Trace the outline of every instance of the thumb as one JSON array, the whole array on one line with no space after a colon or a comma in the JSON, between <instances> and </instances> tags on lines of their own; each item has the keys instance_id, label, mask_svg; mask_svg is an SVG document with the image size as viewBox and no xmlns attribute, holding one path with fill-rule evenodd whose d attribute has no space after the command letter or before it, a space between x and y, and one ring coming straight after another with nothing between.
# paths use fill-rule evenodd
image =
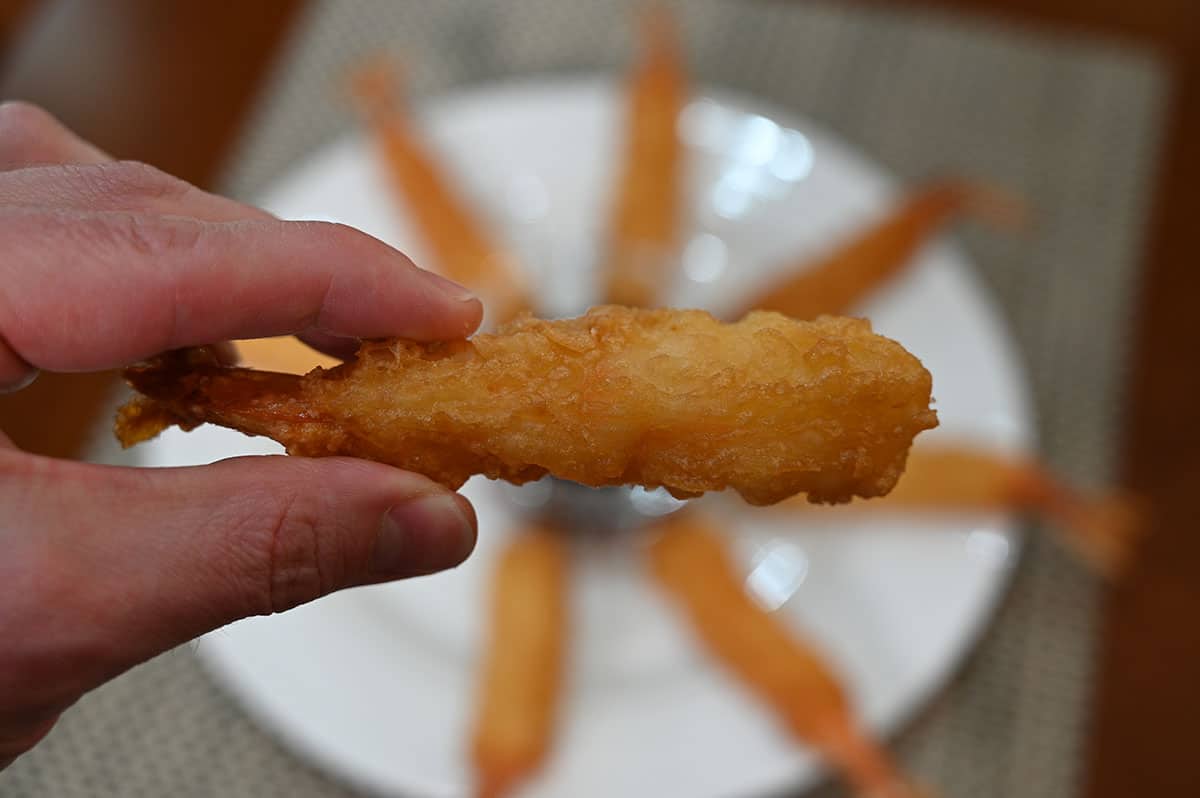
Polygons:
<instances>
[{"instance_id":1,"label":"thumb","mask_svg":"<svg viewBox=\"0 0 1200 798\"><path fill-rule=\"evenodd\" d=\"M476 520L468 501L423 477L365 461L337 458L246 457L195 468L129 469L81 464L35 457L8 448L0 451L0 549L6 553L0 560L0 639L18 642L0 655L0 694L59 699L63 704L144 659L241 617L282 611L342 588L434 572L459 564L474 547Z\"/></svg>"}]
</instances>

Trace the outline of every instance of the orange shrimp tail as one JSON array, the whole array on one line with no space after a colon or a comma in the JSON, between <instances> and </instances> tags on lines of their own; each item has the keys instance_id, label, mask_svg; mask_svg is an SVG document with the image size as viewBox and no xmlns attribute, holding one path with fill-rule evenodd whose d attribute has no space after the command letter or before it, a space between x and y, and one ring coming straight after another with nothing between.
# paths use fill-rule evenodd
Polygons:
<instances>
[{"instance_id":1,"label":"orange shrimp tail","mask_svg":"<svg viewBox=\"0 0 1200 798\"><path fill-rule=\"evenodd\" d=\"M961 211L966 216L1000 230L1008 232L1022 231L1029 226L1031 214L1027 203L1023 198L1007 190L997 186L980 182L961 181L956 184L960 195Z\"/></svg>"},{"instance_id":2,"label":"orange shrimp tail","mask_svg":"<svg viewBox=\"0 0 1200 798\"><path fill-rule=\"evenodd\" d=\"M996 188L964 180L948 179L929 183L912 192L881 220L815 262L799 264L799 273L784 278L742 308L741 315L755 309L774 310L799 319L811 319L823 314L836 315L845 313L909 266L915 253L948 223L962 214L975 217L999 227L1011 229L1022 226L1027 214L1020 200Z\"/></svg>"},{"instance_id":3,"label":"orange shrimp tail","mask_svg":"<svg viewBox=\"0 0 1200 798\"><path fill-rule=\"evenodd\" d=\"M654 2L639 10L639 32L641 39L641 45L647 62L665 60L672 64L677 61L679 46L677 22L671 10L662 2Z\"/></svg>"},{"instance_id":4,"label":"orange shrimp tail","mask_svg":"<svg viewBox=\"0 0 1200 798\"><path fill-rule=\"evenodd\" d=\"M636 306L653 306L676 265L681 199L679 187L684 157L677 131L677 118L686 99L686 76L674 18L664 6L643 9L639 21L641 53L627 85L624 154L618 170L613 199L611 226L605 254L605 298L609 303Z\"/></svg>"},{"instance_id":5,"label":"orange shrimp tail","mask_svg":"<svg viewBox=\"0 0 1200 798\"><path fill-rule=\"evenodd\" d=\"M123 375L127 383L141 394L119 409L115 429L118 440L126 447L152 438L174 424L187 431L207 422L235 428L249 435L271 435L281 423L311 421L315 418L301 397L303 378L297 375L224 366L213 348L199 347L170 352L124 370Z\"/></svg>"},{"instance_id":6,"label":"orange shrimp tail","mask_svg":"<svg viewBox=\"0 0 1200 798\"><path fill-rule=\"evenodd\" d=\"M479 798L503 798L511 793L519 780L515 775L508 775L502 776L495 773L489 773L486 778L481 778L476 786L475 795Z\"/></svg>"},{"instance_id":7,"label":"orange shrimp tail","mask_svg":"<svg viewBox=\"0 0 1200 798\"><path fill-rule=\"evenodd\" d=\"M402 104L402 88L398 70L393 60L382 56L367 61L350 76L350 92L378 143L395 192L403 203L425 243L438 272L476 291L485 299L490 321L503 322L533 307L526 280L520 273L512 255L494 241L479 216L456 188L412 123Z\"/></svg>"},{"instance_id":8,"label":"orange shrimp tail","mask_svg":"<svg viewBox=\"0 0 1200 798\"><path fill-rule=\"evenodd\" d=\"M552 746L561 691L567 632L568 551L561 535L554 529L532 525L510 543L497 566L491 587L489 638L482 663L481 680L471 751L479 795L494 798L508 794L516 785L536 774Z\"/></svg>"},{"instance_id":9,"label":"orange shrimp tail","mask_svg":"<svg viewBox=\"0 0 1200 798\"><path fill-rule=\"evenodd\" d=\"M849 724L835 722L831 722L823 727L815 741L825 755L837 765L858 796L862 798L932 798L932 794L911 782L883 747Z\"/></svg>"},{"instance_id":10,"label":"orange shrimp tail","mask_svg":"<svg viewBox=\"0 0 1200 798\"><path fill-rule=\"evenodd\" d=\"M366 60L351 73L348 83L349 94L356 103L359 110L369 119L377 119L382 116L397 116L403 91L403 85L399 64L389 56L380 54Z\"/></svg>"},{"instance_id":11,"label":"orange shrimp tail","mask_svg":"<svg viewBox=\"0 0 1200 798\"><path fill-rule=\"evenodd\" d=\"M748 596L733 565L720 529L693 513L668 519L657 527L659 535L650 548L651 573L685 611L701 641L745 686L756 693L775 712L791 735L815 746L836 765L863 796L891 796L913 798L918 795L881 746L859 729L847 697L832 668L816 650Z\"/></svg>"},{"instance_id":12,"label":"orange shrimp tail","mask_svg":"<svg viewBox=\"0 0 1200 798\"><path fill-rule=\"evenodd\" d=\"M1014 488L1018 500L1040 511L1055 524L1062 542L1099 573L1109 579L1119 578L1128 568L1146 531L1145 505L1138 497L1116 491L1095 496L1089 496L1065 484L1043 469L1031 469Z\"/></svg>"},{"instance_id":13,"label":"orange shrimp tail","mask_svg":"<svg viewBox=\"0 0 1200 798\"><path fill-rule=\"evenodd\" d=\"M881 231L892 221L899 228L907 228L908 236L901 238L910 246L919 245L946 224L960 217L975 220L1000 230L1015 231L1022 229L1029 223L1030 213L1026 202L1013 192L993 184L962 178L944 178L929 182L917 189L900 205L894 216L882 222Z\"/></svg>"}]
</instances>

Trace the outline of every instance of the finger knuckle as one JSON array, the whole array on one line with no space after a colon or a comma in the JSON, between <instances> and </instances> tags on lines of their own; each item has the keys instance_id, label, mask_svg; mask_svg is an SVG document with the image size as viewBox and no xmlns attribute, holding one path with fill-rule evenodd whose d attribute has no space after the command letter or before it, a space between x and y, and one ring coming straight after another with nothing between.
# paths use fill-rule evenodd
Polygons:
<instances>
[{"instance_id":1,"label":"finger knuckle","mask_svg":"<svg viewBox=\"0 0 1200 798\"><path fill-rule=\"evenodd\" d=\"M170 255L177 255L196 248L202 236L202 226L186 219L149 218L136 213L122 213L106 217L103 232L111 237L118 247L150 259L161 258Z\"/></svg>"},{"instance_id":2,"label":"finger knuckle","mask_svg":"<svg viewBox=\"0 0 1200 798\"><path fill-rule=\"evenodd\" d=\"M322 596L336 589L335 574L327 561L331 541L323 539L327 532L321 498L309 492L295 491L266 490L244 498L237 513L242 519L232 524L229 546L236 552L249 552L249 561L240 578L246 584L239 592L246 596L244 609L247 614L270 614L284 611Z\"/></svg>"},{"instance_id":3,"label":"finger knuckle","mask_svg":"<svg viewBox=\"0 0 1200 798\"><path fill-rule=\"evenodd\" d=\"M308 495L294 494L281 504L272 529L272 549L270 583L271 603L273 612L280 612L330 592L332 588L322 567L320 523L321 514L318 502Z\"/></svg>"}]
</instances>

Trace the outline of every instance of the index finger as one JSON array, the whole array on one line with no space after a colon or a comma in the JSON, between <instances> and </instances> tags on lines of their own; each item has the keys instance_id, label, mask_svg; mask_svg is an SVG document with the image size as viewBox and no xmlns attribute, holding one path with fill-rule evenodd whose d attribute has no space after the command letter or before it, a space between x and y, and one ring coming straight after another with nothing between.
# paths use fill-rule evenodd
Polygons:
<instances>
[{"instance_id":1,"label":"index finger","mask_svg":"<svg viewBox=\"0 0 1200 798\"><path fill-rule=\"evenodd\" d=\"M481 321L482 305L467 289L413 265L403 254L364 233L341 224L254 219L219 223L125 213L0 209L0 245L7 255L0 264L0 338L12 355L32 367L63 371L110 369L170 349L231 339L282 335L311 329L343 337L402 337L423 340L459 339L471 334Z\"/></svg>"}]
</instances>

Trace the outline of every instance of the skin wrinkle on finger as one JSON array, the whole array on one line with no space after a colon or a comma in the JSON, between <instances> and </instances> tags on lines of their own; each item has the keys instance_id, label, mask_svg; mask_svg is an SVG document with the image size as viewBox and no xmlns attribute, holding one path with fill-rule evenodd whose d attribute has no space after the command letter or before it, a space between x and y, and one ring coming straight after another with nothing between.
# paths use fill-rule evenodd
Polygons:
<instances>
[{"instance_id":1,"label":"skin wrinkle on finger","mask_svg":"<svg viewBox=\"0 0 1200 798\"><path fill-rule=\"evenodd\" d=\"M110 224L115 223L114 236L117 247L128 243L136 253L151 261L168 258L189 256L198 246L204 233L203 225L183 219L172 219L168 217L151 217L140 214L125 212L114 212L110 218Z\"/></svg>"},{"instance_id":2,"label":"skin wrinkle on finger","mask_svg":"<svg viewBox=\"0 0 1200 798\"><path fill-rule=\"evenodd\" d=\"M195 608L207 617L228 619L274 613L273 601L276 540L297 494L309 493L305 463L296 464L281 456L267 456L262 458L236 458L209 465L211 484L199 486L192 483L201 475L185 470L163 474L153 489L167 501L175 503L178 508L174 522L189 537L206 536L206 549L191 559L192 583L203 586L203 592L212 598L197 602ZM247 470L262 463L259 477L251 479ZM206 506L198 507L197 498Z\"/></svg>"},{"instance_id":3,"label":"skin wrinkle on finger","mask_svg":"<svg viewBox=\"0 0 1200 798\"><path fill-rule=\"evenodd\" d=\"M313 505L314 498L308 496L292 495L285 503L275 523L271 524L268 586L267 593L269 614L282 612L332 591L335 586L327 582L322 570L320 540L325 531L318 532L321 514Z\"/></svg>"},{"instance_id":4,"label":"skin wrinkle on finger","mask_svg":"<svg viewBox=\"0 0 1200 798\"><path fill-rule=\"evenodd\" d=\"M465 302L446 294L441 283L380 241L345 226L314 222L245 221L214 223L112 212L89 214L62 210L51 213L12 208L0 210L0 244L12 243L0 268L0 329L16 352L35 366L64 371L99 369L121 365L168 349L220 340L285 334L306 328L305 319L320 318L322 331L349 337L399 336L427 340L460 338L476 327L483 311L477 300ZM47 281L46 273L70 276L70 280Z\"/></svg>"},{"instance_id":5,"label":"skin wrinkle on finger","mask_svg":"<svg viewBox=\"0 0 1200 798\"><path fill-rule=\"evenodd\" d=\"M213 559L224 566L206 573L203 579L222 588L212 591L228 597L230 601L214 611L228 618L277 613L351 585L379 581L381 577L369 573L369 559L379 518L393 503L445 490L421 476L362 461L334 457L336 481L331 481L326 462L279 456L233 458L208 467L222 471L219 485L231 480L225 495L205 504L204 512L185 522L196 527L195 535L205 534L221 554ZM280 475L248 482L246 472L265 460L281 463ZM323 480L323 490L311 490L312 483ZM212 529L222 529L217 540L212 539ZM205 567L201 557L196 567Z\"/></svg>"}]
</instances>

